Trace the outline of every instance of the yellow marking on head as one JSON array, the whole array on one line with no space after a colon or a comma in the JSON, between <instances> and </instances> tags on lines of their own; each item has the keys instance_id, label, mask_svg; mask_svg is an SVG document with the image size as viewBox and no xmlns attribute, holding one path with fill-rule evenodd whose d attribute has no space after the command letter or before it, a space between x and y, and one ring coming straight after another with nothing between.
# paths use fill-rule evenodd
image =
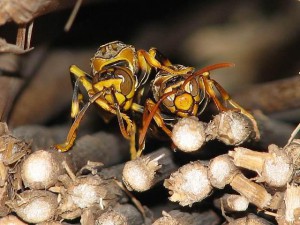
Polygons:
<instances>
[{"instance_id":1,"label":"yellow marking on head","mask_svg":"<svg viewBox=\"0 0 300 225\"><path fill-rule=\"evenodd\" d=\"M194 101L193 100L192 96L190 94L186 93L183 94L176 97L174 102L177 109L182 110L186 110L190 109Z\"/></svg>"},{"instance_id":2,"label":"yellow marking on head","mask_svg":"<svg viewBox=\"0 0 300 225\"><path fill-rule=\"evenodd\" d=\"M117 92L121 92L120 85L122 81L122 79L107 79L109 80L98 81L100 82L96 83L93 85L94 87L97 91L101 91L105 88L111 88L113 87Z\"/></svg>"}]
</instances>

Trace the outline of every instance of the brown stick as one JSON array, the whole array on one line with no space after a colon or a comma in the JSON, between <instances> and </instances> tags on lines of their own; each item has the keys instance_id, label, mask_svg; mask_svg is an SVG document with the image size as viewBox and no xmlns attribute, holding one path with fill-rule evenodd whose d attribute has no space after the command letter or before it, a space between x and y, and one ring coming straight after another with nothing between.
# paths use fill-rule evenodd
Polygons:
<instances>
[{"instance_id":1,"label":"brown stick","mask_svg":"<svg viewBox=\"0 0 300 225\"><path fill-rule=\"evenodd\" d=\"M3 72L2 76L0 76L0 121L6 122L8 118L9 112L11 111L13 103L17 94L18 94L23 84L23 80L19 78L11 76L10 73L17 73L19 69L18 58L19 57L9 54L1 54L0 59L0 73ZM0 48L0 53L1 51L1 46ZM1 38L0 41L1 43Z\"/></svg>"},{"instance_id":2,"label":"brown stick","mask_svg":"<svg viewBox=\"0 0 300 225\"><path fill-rule=\"evenodd\" d=\"M295 109L300 107L300 92L297 90L300 90L300 79L298 75L296 76L263 84L260 84L253 86L246 90L238 92L238 93L232 97L238 102L245 108L254 109L259 109L268 114Z\"/></svg>"},{"instance_id":3,"label":"brown stick","mask_svg":"<svg viewBox=\"0 0 300 225\"><path fill-rule=\"evenodd\" d=\"M196 225L200 223L204 225L208 224L213 225L218 224L220 223L220 219L218 217L214 212L210 210L204 211L194 211L194 213L191 209L189 213L189 211L171 210L173 211L167 212L169 213L162 211L163 217L161 217L154 222L153 225L173 224L190 225Z\"/></svg>"},{"instance_id":4,"label":"brown stick","mask_svg":"<svg viewBox=\"0 0 300 225\"><path fill-rule=\"evenodd\" d=\"M23 83L24 82L20 79L12 77L0 77L0 121L6 122L10 111L12 107L14 100L21 87Z\"/></svg>"},{"instance_id":5,"label":"brown stick","mask_svg":"<svg viewBox=\"0 0 300 225\"><path fill-rule=\"evenodd\" d=\"M27 23L37 17L53 11L69 7L73 5L75 1L61 0L55 0L51 1L47 0L41 1L26 0L22 1L15 0L9 1L11 0L5 0L0 2L0 26L8 22L13 21L18 24L22 24Z\"/></svg>"}]
</instances>

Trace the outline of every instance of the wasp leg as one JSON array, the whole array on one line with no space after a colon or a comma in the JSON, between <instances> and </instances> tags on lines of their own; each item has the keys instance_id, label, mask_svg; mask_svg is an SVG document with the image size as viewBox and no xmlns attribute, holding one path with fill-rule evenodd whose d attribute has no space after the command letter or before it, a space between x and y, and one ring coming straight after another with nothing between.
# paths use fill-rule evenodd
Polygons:
<instances>
[{"instance_id":1,"label":"wasp leg","mask_svg":"<svg viewBox=\"0 0 300 225\"><path fill-rule=\"evenodd\" d=\"M166 126L162 116L161 117L160 110L157 110L157 111L153 117L154 120L157 125L162 128L162 129L170 138L172 135L172 133L169 128L166 127L168 126ZM151 100L150 99L146 102L146 106L150 112L151 111L152 111L155 105L155 103Z\"/></svg>"},{"instance_id":2,"label":"wasp leg","mask_svg":"<svg viewBox=\"0 0 300 225\"><path fill-rule=\"evenodd\" d=\"M151 48L148 52L144 50L138 50L137 53L138 60L139 66L141 72L140 73L138 84L140 86L146 83L149 78L149 76L151 72L151 68L154 67L159 68L163 67L169 69L168 67L172 65L172 64L168 58L166 57L155 48Z\"/></svg>"},{"instance_id":3,"label":"wasp leg","mask_svg":"<svg viewBox=\"0 0 300 225\"><path fill-rule=\"evenodd\" d=\"M166 126L162 116L161 117L160 110L156 108L154 108L158 105L151 100L152 99L147 99L145 105L145 107L143 115L143 127L140 133L139 138L139 149L137 153L138 158L142 153L144 149L145 143L145 138L149 124L147 124L149 116L151 120L151 116L152 117L148 112L152 112L155 111L155 113L153 116L153 118L156 124L170 137L172 136L172 133L168 127Z\"/></svg>"},{"instance_id":4,"label":"wasp leg","mask_svg":"<svg viewBox=\"0 0 300 225\"><path fill-rule=\"evenodd\" d=\"M185 69L180 70L178 71L171 68L170 65L168 65L170 62L165 61L166 65L165 65L156 59L155 57L156 53L154 48L150 52L150 53L144 50L138 50L137 53L138 61L142 62L141 63L140 65L142 70L144 69L149 70L147 69L153 67L164 70L169 73L172 74L185 74L190 72L194 70L194 68L192 67L188 67Z\"/></svg>"},{"instance_id":5,"label":"wasp leg","mask_svg":"<svg viewBox=\"0 0 300 225\"><path fill-rule=\"evenodd\" d=\"M116 113L115 113L117 117L121 133L122 133L123 137L130 140L130 151L131 159L135 159L137 156L137 152L135 146L136 124L130 119L130 117L123 113L121 113L119 104L115 95L115 91L116 90L112 89L112 96L114 101L114 105L116 109ZM127 125L126 130L123 120L124 119Z\"/></svg>"},{"instance_id":6,"label":"wasp leg","mask_svg":"<svg viewBox=\"0 0 300 225\"><path fill-rule=\"evenodd\" d=\"M219 111L224 111L233 110L226 107L219 101L219 100L216 95L213 86L217 89L220 94L222 99L226 102L227 102L237 110L247 117L249 118L253 125L254 130L256 134L256 139L260 139L260 134L257 123L254 117L247 111L239 105L239 104L232 100L228 93L226 91L219 83L212 79L210 79L208 73L205 73L202 77L205 89L208 95L211 97Z\"/></svg>"},{"instance_id":7,"label":"wasp leg","mask_svg":"<svg viewBox=\"0 0 300 225\"><path fill-rule=\"evenodd\" d=\"M114 109L109 106L104 100L99 98L103 93L99 92L91 96L89 100L79 112L76 117L68 133L66 141L62 144L55 145L54 147L59 150L63 152L68 151L73 145L77 135L76 134L77 130L84 115L86 111L91 104L95 102L101 107L105 110L106 110L116 115L117 113ZM125 114L121 114L122 118L128 123L132 122L131 121ZM83 76L80 80L85 81Z\"/></svg>"},{"instance_id":8,"label":"wasp leg","mask_svg":"<svg viewBox=\"0 0 300 225\"><path fill-rule=\"evenodd\" d=\"M57 149L62 152L68 151L73 145L77 135L76 136L76 132L83 117L83 116L88 108L90 106L91 102L89 102L84 105L84 106L80 111L76 117L71 127L67 136L67 137L66 141L62 144L58 144L54 146Z\"/></svg>"},{"instance_id":9,"label":"wasp leg","mask_svg":"<svg viewBox=\"0 0 300 225\"><path fill-rule=\"evenodd\" d=\"M151 49L150 47L149 53L152 57L158 60L163 66L167 66L168 67L172 65L171 61L159 51L157 49L152 47Z\"/></svg>"},{"instance_id":10,"label":"wasp leg","mask_svg":"<svg viewBox=\"0 0 300 225\"><path fill-rule=\"evenodd\" d=\"M87 91L93 90L92 83L86 78L91 76L79 68L75 65L72 65L70 68L71 78L72 84L75 85L76 81L79 79L82 84Z\"/></svg>"},{"instance_id":11,"label":"wasp leg","mask_svg":"<svg viewBox=\"0 0 300 225\"><path fill-rule=\"evenodd\" d=\"M76 138L76 131L78 128L80 122L87 109L90 105L91 101L87 102L83 107L84 108L80 109L79 104L82 100L83 97L79 89L79 84L81 83L88 92L93 89L91 84L87 79L87 74L76 66L72 65L70 68L71 80L73 87L72 103L71 110L71 116L73 119L73 123L68 133L66 141L62 144L55 145L54 147L59 150L63 152L68 151L73 145Z\"/></svg>"},{"instance_id":12,"label":"wasp leg","mask_svg":"<svg viewBox=\"0 0 300 225\"><path fill-rule=\"evenodd\" d=\"M136 126L135 122L130 119L126 114L122 113L121 113L119 109L117 109L116 112L117 117L121 133L122 133L123 137L130 140L130 153L131 159L136 159L137 157L137 151L135 145L136 144L135 142ZM123 120L124 119L127 125L126 130Z\"/></svg>"},{"instance_id":13,"label":"wasp leg","mask_svg":"<svg viewBox=\"0 0 300 225\"><path fill-rule=\"evenodd\" d=\"M130 153L131 159L136 159L137 157L137 151L135 145L136 126L135 122L130 119L126 114L122 114L118 108L117 113L117 117L121 133L125 138L130 140ZM124 119L127 125L126 130L123 122L123 118Z\"/></svg>"},{"instance_id":14,"label":"wasp leg","mask_svg":"<svg viewBox=\"0 0 300 225\"><path fill-rule=\"evenodd\" d=\"M86 78L91 76L90 75L86 73L76 66L74 65L73 64L70 68L71 82L73 86L72 104L71 109L71 117L74 118L75 118L79 111L79 105L83 100L83 96L79 89L79 84L81 83L84 87L90 96L91 98L90 92L93 91L91 82Z\"/></svg>"},{"instance_id":15,"label":"wasp leg","mask_svg":"<svg viewBox=\"0 0 300 225\"><path fill-rule=\"evenodd\" d=\"M79 113L80 109L79 105L82 103L83 103L83 95L80 90L79 87L80 83L88 82L88 80L84 81L80 80L84 77L87 78L92 79L92 76L85 72L79 69L77 66L73 65L72 65L69 70L70 70L70 74L71 82L73 89L72 101L71 112L71 118L74 119L77 115Z\"/></svg>"},{"instance_id":16,"label":"wasp leg","mask_svg":"<svg viewBox=\"0 0 300 225\"><path fill-rule=\"evenodd\" d=\"M135 145L136 126L135 122L130 119L126 114L122 113L121 113L119 109L117 109L116 112L117 117L121 133L122 133L123 137L130 140L130 153L131 159L136 159L137 157L137 151ZM123 120L124 119L127 125L126 130Z\"/></svg>"},{"instance_id":17,"label":"wasp leg","mask_svg":"<svg viewBox=\"0 0 300 225\"><path fill-rule=\"evenodd\" d=\"M76 81L73 86L72 105L71 103L71 118L74 119L75 119L78 114L80 110L80 106L79 106L83 101L83 96L79 89L80 77L76 79Z\"/></svg>"},{"instance_id":18,"label":"wasp leg","mask_svg":"<svg viewBox=\"0 0 300 225\"><path fill-rule=\"evenodd\" d=\"M95 103L97 104L103 109L117 116L120 129L120 130L122 134L125 138L130 140L130 143L134 143L135 141L136 126L134 122L125 114L121 112L119 108L115 109L110 106L106 101L98 97L100 96L99 94L97 99L95 99ZM136 153L135 144L131 145L130 151L132 159L133 158L136 158ZM125 130L125 124L124 126L123 120L125 120L127 126Z\"/></svg>"}]
</instances>

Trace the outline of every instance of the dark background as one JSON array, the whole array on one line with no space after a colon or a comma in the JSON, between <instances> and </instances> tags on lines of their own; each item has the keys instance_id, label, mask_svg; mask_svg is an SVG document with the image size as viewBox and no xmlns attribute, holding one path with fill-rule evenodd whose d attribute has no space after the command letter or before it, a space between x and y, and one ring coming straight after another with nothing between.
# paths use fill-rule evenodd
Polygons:
<instances>
[{"instance_id":1,"label":"dark background","mask_svg":"<svg viewBox=\"0 0 300 225\"><path fill-rule=\"evenodd\" d=\"M155 47L169 57L172 62L200 68L212 64L222 62L235 62L235 68L219 70L212 73L212 77L218 81L229 93L236 93L253 84L276 80L297 75L299 71L300 19L299 9L300 5L298 1L191 1L116 1L86 1L81 7L72 27L69 32L64 32L63 28L71 12L71 8L50 13L36 18L34 22L32 45L35 50L20 57L21 65L19 72L23 77L27 77L26 82L32 92L33 88L29 84L35 77L41 81L35 85L39 87L38 93L22 97L10 117L11 124L15 126L28 123L47 123L63 113L67 112L70 105L71 88L68 69L72 63L89 72L89 61L95 52L98 46L111 41L118 40L134 45L138 49L143 49L147 50L151 47ZM0 36L12 43L15 41L17 26L11 22L0 28ZM56 96L51 96L51 105L54 109L50 117L44 114L42 108L47 108L50 92L50 84L55 84L53 90ZM32 113L25 110L39 108L40 112L34 119L21 119Z\"/></svg>"}]
</instances>

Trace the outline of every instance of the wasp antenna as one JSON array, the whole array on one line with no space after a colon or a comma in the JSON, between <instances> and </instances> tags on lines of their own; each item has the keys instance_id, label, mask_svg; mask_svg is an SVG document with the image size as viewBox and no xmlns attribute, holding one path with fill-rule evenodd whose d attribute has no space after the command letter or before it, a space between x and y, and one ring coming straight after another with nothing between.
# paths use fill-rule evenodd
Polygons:
<instances>
[{"instance_id":1,"label":"wasp antenna","mask_svg":"<svg viewBox=\"0 0 300 225\"><path fill-rule=\"evenodd\" d=\"M196 71L191 75L193 76L197 76L203 74L203 73L218 69L223 68L229 67L233 67L236 65L233 63L217 63L219 64L215 64L207 66Z\"/></svg>"},{"instance_id":2,"label":"wasp antenna","mask_svg":"<svg viewBox=\"0 0 300 225\"><path fill-rule=\"evenodd\" d=\"M151 121L155 114L158 109L159 106L162 102L165 99L169 96L176 93L176 92L174 89L173 91L163 94L159 101L155 104L152 110L146 119L142 129L139 136L139 145L140 147L143 143L145 139L146 134Z\"/></svg>"},{"instance_id":3,"label":"wasp antenna","mask_svg":"<svg viewBox=\"0 0 300 225\"><path fill-rule=\"evenodd\" d=\"M186 84L197 76L199 76L203 75L203 73L218 69L223 68L229 67L233 67L236 65L233 63L228 63L224 62L226 63L220 63L207 66L196 71L186 79L184 83L182 84L182 88L185 87Z\"/></svg>"}]
</instances>

